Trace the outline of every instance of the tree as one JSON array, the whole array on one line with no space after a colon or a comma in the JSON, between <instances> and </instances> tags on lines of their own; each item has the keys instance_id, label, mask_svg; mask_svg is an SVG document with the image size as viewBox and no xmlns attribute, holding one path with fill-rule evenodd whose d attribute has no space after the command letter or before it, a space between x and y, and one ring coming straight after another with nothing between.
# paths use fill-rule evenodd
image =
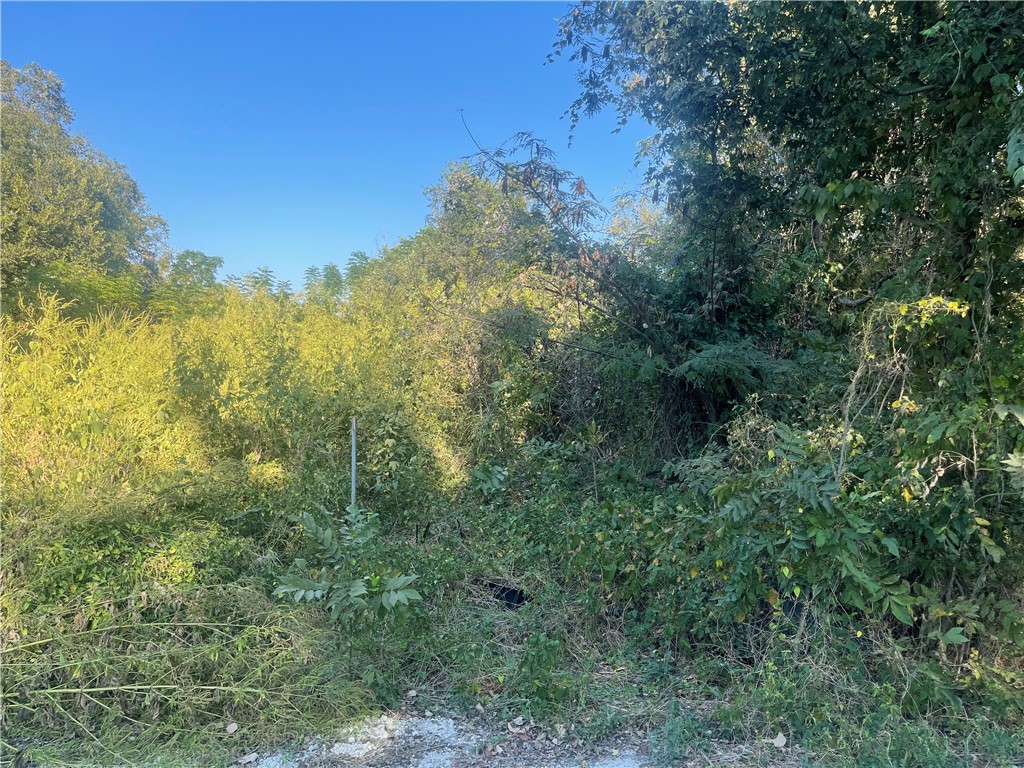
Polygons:
<instances>
[{"instance_id":1,"label":"tree","mask_svg":"<svg viewBox=\"0 0 1024 768\"><path fill-rule=\"evenodd\" d=\"M926 637L941 638L952 622L975 638L1002 625L1005 637L1022 638L1020 618L998 600L1019 577L1006 552L1019 550L1024 524L1020 495L1007 489L1005 466L1018 466L1024 434L1000 415L1024 402L1024 190L1021 186L1024 10L1019 3L738 3L584 2L564 17L557 48L579 64L580 95L568 110L573 122L611 105L624 121L641 114L657 131L645 147L650 183L666 202L676 266L663 280L639 284L632 305L652 304L663 317L664 373L689 386L723 422L746 391L773 397L756 415L778 425L764 437L776 446L768 455L732 456L762 469L725 472L698 519L711 519L722 562L734 562L732 578L716 599L742 613L767 592L760 574L775 570L780 556L771 542L802 535L809 544L785 563L785 588L839 602L845 611L883 612L912 625L918 605L932 617L916 626ZM799 362L801 379L769 381L751 374L779 362ZM830 553L831 530L843 522L845 543ZM793 511L817 510L819 523ZM879 538L855 543L861 529Z\"/></svg>"},{"instance_id":2,"label":"tree","mask_svg":"<svg viewBox=\"0 0 1024 768\"><path fill-rule=\"evenodd\" d=\"M20 290L32 282L56 285L98 276L127 277L144 286L157 278L157 260L163 247L165 228L163 221L149 212L142 193L123 167L94 149L87 141L69 132L73 114L64 97L61 80L33 63L21 71L2 61L0 72L4 118L0 141L0 174L4 195L0 236L5 254L0 272L0 288Z\"/></svg>"},{"instance_id":3,"label":"tree","mask_svg":"<svg viewBox=\"0 0 1024 768\"><path fill-rule=\"evenodd\" d=\"M322 268L311 266L305 271L302 295L305 302L312 304L331 311L336 311L347 293L347 282L346 275L334 263L328 263ZM358 254L353 254L354 259Z\"/></svg>"},{"instance_id":4,"label":"tree","mask_svg":"<svg viewBox=\"0 0 1024 768\"><path fill-rule=\"evenodd\" d=\"M573 121L613 104L624 121L638 112L658 129L646 148L650 180L667 191L675 214L691 223L695 237L707 231L726 234L724 252L749 251L768 239L748 232L746 245L729 241L745 219L756 229L799 227L800 256L824 272L840 269L827 287L840 306L863 298L889 280L932 276L951 284L982 268L989 255L1005 263L1020 232L1020 194L1014 192L1006 146L1021 106L1024 59L1017 44L1024 30L1019 4L921 3L751 4L583 3L563 21L559 47L580 63L581 94L569 109ZM794 245L775 242L769 250L793 251Z\"/></svg>"},{"instance_id":5,"label":"tree","mask_svg":"<svg viewBox=\"0 0 1024 768\"><path fill-rule=\"evenodd\" d=\"M217 272L223 265L223 260L196 250L185 250L165 255L160 259L159 272L159 281L147 295L146 308L157 317L180 316L205 312L216 307L223 294L223 287L217 282Z\"/></svg>"}]
</instances>

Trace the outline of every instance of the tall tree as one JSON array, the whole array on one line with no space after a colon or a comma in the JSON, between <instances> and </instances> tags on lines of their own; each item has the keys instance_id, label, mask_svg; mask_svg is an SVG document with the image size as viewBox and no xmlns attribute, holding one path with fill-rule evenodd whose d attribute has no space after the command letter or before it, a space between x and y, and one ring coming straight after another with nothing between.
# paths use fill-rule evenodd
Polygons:
<instances>
[{"instance_id":1,"label":"tall tree","mask_svg":"<svg viewBox=\"0 0 1024 768\"><path fill-rule=\"evenodd\" d=\"M578 62L581 93L569 110L573 121L610 106L625 120L641 114L657 131L645 147L650 179L667 203L677 267L651 299L673 320L663 327L676 341L665 371L725 403L740 400L739 382L783 405L763 406L779 426L767 438L784 444L796 431L828 447L816 456L803 452L722 483L710 502L721 558L737 564L722 599L746 611L744 595L763 595L762 573L773 571L780 556L769 543L799 530L815 544L795 554L785 574L787 588L809 589L849 610L886 612L910 625L916 605L978 633L978 613L991 610L1019 578L1005 553L1019 552L1024 516L1020 495L1006 484L1007 467L1022 480L1024 434L1008 413L1024 413L1024 124L1024 5L949 2L739 3L583 2L565 16L556 48ZM800 362L803 378L764 386L748 375L755 353ZM819 534L800 512L820 504L828 533ZM829 551L830 532L846 519L846 548ZM1000 620L1010 636L1022 640L1019 616ZM860 528L891 538L854 544Z\"/></svg>"},{"instance_id":2,"label":"tall tree","mask_svg":"<svg viewBox=\"0 0 1024 768\"><path fill-rule=\"evenodd\" d=\"M157 259L162 249L165 230L163 221L150 213L141 192L124 167L101 154L85 140L70 131L73 114L64 97L62 81L33 63L19 70L2 61L0 73L4 122L0 131L0 178L3 190L1 235L4 252L0 280L4 292L59 275L94 275L129 276L143 284L157 277Z\"/></svg>"},{"instance_id":3,"label":"tall tree","mask_svg":"<svg viewBox=\"0 0 1024 768\"><path fill-rule=\"evenodd\" d=\"M913 3L813 3L582 3L563 22L559 46L580 63L581 94L570 108L573 121L613 104L624 121L639 113L658 130L647 146L651 180L668 191L671 208L691 226L693 246L717 243L729 266L759 249L762 264L789 252L814 270L834 309L862 305L887 283L895 291L951 290L965 298L977 289L989 259L1006 265L1021 236L1021 196L1012 179L1020 164L1019 140L1024 88L1024 8L1018 3L986 4L933 2Z\"/></svg>"}]
</instances>

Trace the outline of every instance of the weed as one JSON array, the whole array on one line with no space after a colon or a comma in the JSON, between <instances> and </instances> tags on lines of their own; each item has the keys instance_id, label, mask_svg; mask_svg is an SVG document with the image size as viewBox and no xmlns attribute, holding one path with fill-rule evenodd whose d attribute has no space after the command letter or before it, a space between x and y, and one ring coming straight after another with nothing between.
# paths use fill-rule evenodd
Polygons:
<instances>
[{"instance_id":1,"label":"weed","mask_svg":"<svg viewBox=\"0 0 1024 768\"><path fill-rule=\"evenodd\" d=\"M661 728L651 733L649 739L651 754L657 765L666 766L673 765L687 757L694 750L704 749L708 743L707 734L709 733L707 723L693 714L690 710L673 701L669 705L667 718Z\"/></svg>"}]
</instances>

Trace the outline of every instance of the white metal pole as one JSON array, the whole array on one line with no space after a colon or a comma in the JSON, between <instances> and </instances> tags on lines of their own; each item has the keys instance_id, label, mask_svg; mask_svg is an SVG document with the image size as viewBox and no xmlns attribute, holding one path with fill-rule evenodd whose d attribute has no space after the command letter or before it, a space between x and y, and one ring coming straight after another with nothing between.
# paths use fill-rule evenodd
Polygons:
<instances>
[{"instance_id":1,"label":"white metal pole","mask_svg":"<svg viewBox=\"0 0 1024 768\"><path fill-rule=\"evenodd\" d=\"M354 415L351 420L351 485L350 504L353 508L356 503L356 427L357 421Z\"/></svg>"}]
</instances>

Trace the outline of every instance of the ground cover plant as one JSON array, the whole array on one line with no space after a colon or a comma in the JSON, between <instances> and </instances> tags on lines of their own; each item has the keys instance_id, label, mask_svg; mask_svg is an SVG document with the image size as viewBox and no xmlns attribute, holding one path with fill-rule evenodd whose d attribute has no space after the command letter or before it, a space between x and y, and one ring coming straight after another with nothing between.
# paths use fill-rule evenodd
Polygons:
<instances>
[{"instance_id":1,"label":"ground cover plant","mask_svg":"<svg viewBox=\"0 0 1024 768\"><path fill-rule=\"evenodd\" d=\"M376 255L311 270L297 291L265 271L219 283L216 258L163 246L163 228L124 169L69 132L70 112L55 74L3 65L3 479L2 628L3 760L127 764L165 754L228 761L240 747L298 739L401 701L413 689L430 707L534 719L597 740L625 727L649 732L652 758L669 766L723 741L798 743L808 764L890 766L1019 765L1024 759L1024 84L1024 14L1018 4L921 3L765 4L581 3L562 19L554 53L578 61L581 93L569 110L574 122L608 105L657 129L647 148L651 197L621 203L604 232L595 234L588 188L529 133L445 169L429 196L432 213L421 232ZM356 506L350 505L349 423L359 420ZM62 206L41 211L32 201L40 189Z\"/></svg>"}]
</instances>

